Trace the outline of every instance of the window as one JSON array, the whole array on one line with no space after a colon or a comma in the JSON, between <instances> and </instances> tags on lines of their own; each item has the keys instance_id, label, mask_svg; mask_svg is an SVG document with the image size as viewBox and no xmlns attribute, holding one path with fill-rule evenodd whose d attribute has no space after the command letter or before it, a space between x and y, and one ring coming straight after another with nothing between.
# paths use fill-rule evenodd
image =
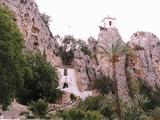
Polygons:
<instances>
[{"instance_id":1,"label":"window","mask_svg":"<svg viewBox=\"0 0 160 120\"><path fill-rule=\"evenodd\" d=\"M64 76L67 76L67 69L64 69Z\"/></svg>"},{"instance_id":2,"label":"window","mask_svg":"<svg viewBox=\"0 0 160 120\"><path fill-rule=\"evenodd\" d=\"M110 22L109 20L109 26L113 25L112 24L111 20Z\"/></svg>"},{"instance_id":3,"label":"window","mask_svg":"<svg viewBox=\"0 0 160 120\"><path fill-rule=\"evenodd\" d=\"M66 83L63 84L63 89L68 88L68 84Z\"/></svg>"}]
</instances>

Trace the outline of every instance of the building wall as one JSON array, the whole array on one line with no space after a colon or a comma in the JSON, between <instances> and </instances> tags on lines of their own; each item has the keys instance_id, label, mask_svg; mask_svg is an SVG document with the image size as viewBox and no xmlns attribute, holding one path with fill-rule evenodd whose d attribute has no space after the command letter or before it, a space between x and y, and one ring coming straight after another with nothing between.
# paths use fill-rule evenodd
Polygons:
<instances>
[{"instance_id":1,"label":"building wall","mask_svg":"<svg viewBox=\"0 0 160 120\"><path fill-rule=\"evenodd\" d=\"M103 23L102 24L104 25L101 25L107 28L111 27L115 27L116 25L115 26L116 22L115 20L105 19ZM109 22L110 20L112 23L112 25L110 27Z\"/></svg>"},{"instance_id":2,"label":"building wall","mask_svg":"<svg viewBox=\"0 0 160 120\"><path fill-rule=\"evenodd\" d=\"M87 97L88 96L92 95L92 92L91 91L87 91L81 92L78 87L77 82L75 71L75 69L73 68L58 68L59 80L59 88L64 91L67 92L75 94L76 96L80 96L82 99ZM65 83L69 84L68 85L68 88L63 88L64 84ZM64 75L64 69L67 69L67 76Z\"/></svg>"},{"instance_id":3,"label":"building wall","mask_svg":"<svg viewBox=\"0 0 160 120\"><path fill-rule=\"evenodd\" d=\"M76 81L75 72L76 71L72 68L58 68L59 79L60 81L59 80L60 86L62 89L63 87L63 83L66 82L70 85L74 82L72 81ZM67 69L67 76L64 75L64 69Z\"/></svg>"}]
</instances>

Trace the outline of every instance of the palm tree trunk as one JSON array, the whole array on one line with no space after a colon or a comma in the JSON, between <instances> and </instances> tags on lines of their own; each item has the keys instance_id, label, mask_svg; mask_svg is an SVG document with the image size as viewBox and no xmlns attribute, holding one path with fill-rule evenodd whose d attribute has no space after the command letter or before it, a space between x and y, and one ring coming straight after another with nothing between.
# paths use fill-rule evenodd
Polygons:
<instances>
[{"instance_id":1,"label":"palm tree trunk","mask_svg":"<svg viewBox=\"0 0 160 120\"><path fill-rule=\"evenodd\" d=\"M113 81L114 86L113 84L114 88L115 100L115 101L117 105L117 109L116 107L117 110L117 112L119 119L120 120L122 120L121 111L121 107L120 109L121 105L120 107L120 101L118 93L118 86L116 76L116 63L114 60L112 64L113 66L113 75L112 73L113 77L112 75Z\"/></svg>"}]
</instances>

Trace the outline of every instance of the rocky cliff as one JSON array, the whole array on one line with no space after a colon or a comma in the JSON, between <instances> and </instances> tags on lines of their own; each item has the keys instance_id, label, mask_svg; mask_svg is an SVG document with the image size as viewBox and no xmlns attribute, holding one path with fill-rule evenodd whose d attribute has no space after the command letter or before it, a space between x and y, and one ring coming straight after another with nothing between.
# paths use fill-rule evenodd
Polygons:
<instances>
[{"instance_id":1,"label":"rocky cliff","mask_svg":"<svg viewBox=\"0 0 160 120\"><path fill-rule=\"evenodd\" d=\"M82 51L78 49L74 52L74 58L73 65L77 72L76 73L78 81L79 87L82 91L92 88L92 84L96 78L100 75L104 75L112 77L113 72L112 63L108 54L104 54L105 50L110 50L113 44L115 44L119 39L122 45L127 45L133 49L135 55L132 59L128 59L125 55L120 56L118 61L116 64L116 77L118 82L118 86L119 95L123 97L126 100L128 100L130 95L129 91L129 79L133 77L133 80L140 80L144 82L148 86L154 89L155 85L160 84L160 42L158 38L154 34L147 32L138 32L134 33L130 40L127 44L124 43L117 29L112 27L113 28L105 28L101 27L100 32L98 36L98 40L96 40L92 37L88 39L88 47L93 55L90 56L84 55ZM0 0L0 4L2 4L9 7L11 11L15 14L17 24L25 40L25 44L26 48L30 50L39 49L40 51L53 66L63 65L61 59L58 55L59 46L57 42L50 31L48 25L47 25L39 12L38 8L34 0Z\"/></svg>"},{"instance_id":2,"label":"rocky cliff","mask_svg":"<svg viewBox=\"0 0 160 120\"><path fill-rule=\"evenodd\" d=\"M142 82L147 86L153 89L155 88L155 86L160 84L160 42L158 38L153 34L148 32L135 32L128 43L124 43L117 29L115 28L101 28L98 36L98 40L91 38L88 39L88 46L89 48L92 52L92 57L86 56L79 50L75 51L75 62L74 60L76 70L79 72L79 75L84 88L85 85L85 89L90 88L86 86L89 86L93 84L91 84L99 75L103 75L112 77L113 71L112 63L111 60L110 55L105 51L111 52L111 48L113 44L115 44L118 40L120 41L122 45L126 45L131 48L134 55L130 59L128 56L124 55L120 56L119 60L116 64L116 77L118 84L118 86L119 96L123 97L125 100L129 100L131 93L131 89L135 89L133 85L136 81Z\"/></svg>"},{"instance_id":3,"label":"rocky cliff","mask_svg":"<svg viewBox=\"0 0 160 120\"><path fill-rule=\"evenodd\" d=\"M113 70L113 68L111 60L111 55L113 51L112 50L112 45L119 41L121 45L122 45L126 44L122 41L121 35L120 37L118 30L115 28L104 28L106 29L101 29L99 34L98 36L97 47L96 45L97 52L96 54L99 66L100 72L101 70L102 75L109 76L112 78ZM125 71L125 62L126 58L123 54L123 56L120 56L118 62L116 64L116 77L118 86L117 86L120 97L121 96L126 100L128 100L129 99L127 81Z\"/></svg>"},{"instance_id":4,"label":"rocky cliff","mask_svg":"<svg viewBox=\"0 0 160 120\"><path fill-rule=\"evenodd\" d=\"M82 51L78 50L75 51L74 63L74 67L77 71L80 85L84 91L85 90L90 88L94 89L92 85L93 85L94 81L100 76L104 75L105 76L110 76L112 79L113 69L113 68L110 56L106 51L108 51L110 54L112 51L112 45L119 41L121 45L125 45L117 29L115 28L105 28L101 29L99 34L98 36L98 40L93 39L95 38L90 37L88 40L88 47L92 54L90 57L86 55L84 55ZM129 92L127 79L126 72L126 63L126 56L124 55L122 56L120 56L118 61L116 64L116 76L118 87L117 85L119 93L117 93L127 101L129 100Z\"/></svg>"},{"instance_id":5,"label":"rocky cliff","mask_svg":"<svg viewBox=\"0 0 160 120\"><path fill-rule=\"evenodd\" d=\"M134 49L135 52L134 52L136 56L131 60L129 60L129 62L128 66L130 75L134 76L134 78L139 79L144 81L146 85L152 88L154 88L155 85L159 85L160 83L160 41L154 34L147 32L141 32L143 31L134 33L129 42L127 43L128 45L129 46Z\"/></svg>"},{"instance_id":6,"label":"rocky cliff","mask_svg":"<svg viewBox=\"0 0 160 120\"><path fill-rule=\"evenodd\" d=\"M78 85L81 91L84 91L90 89L91 82L93 82L95 80L96 76L95 66L94 65L91 59L88 55L84 55L82 51L78 49L74 52L74 67L76 71L77 81L78 79Z\"/></svg>"},{"instance_id":7,"label":"rocky cliff","mask_svg":"<svg viewBox=\"0 0 160 120\"><path fill-rule=\"evenodd\" d=\"M61 59L57 56L58 44L53 38L52 34L49 29L49 28L44 21L40 14L37 6L34 0L0 0L0 4L7 6L15 15L17 24L20 30L24 37L25 41L25 45L27 49L31 50L36 49L38 48L40 51L52 65L57 65L61 64Z\"/></svg>"}]
</instances>

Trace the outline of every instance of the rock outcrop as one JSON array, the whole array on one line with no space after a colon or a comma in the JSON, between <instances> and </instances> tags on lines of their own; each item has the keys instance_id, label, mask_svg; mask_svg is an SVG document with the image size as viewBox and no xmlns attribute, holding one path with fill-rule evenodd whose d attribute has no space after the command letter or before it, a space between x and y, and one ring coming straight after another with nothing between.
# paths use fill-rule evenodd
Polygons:
<instances>
[{"instance_id":1,"label":"rock outcrop","mask_svg":"<svg viewBox=\"0 0 160 120\"><path fill-rule=\"evenodd\" d=\"M79 49L77 49L74 53L74 67L76 71L77 79L79 84L78 85L81 91L84 91L90 89L90 87L91 83L95 80L96 76L96 73L94 65L91 59L88 55L84 55L82 51Z\"/></svg>"},{"instance_id":2,"label":"rock outcrop","mask_svg":"<svg viewBox=\"0 0 160 120\"><path fill-rule=\"evenodd\" d=\"M125 44L122 40L120 35L119 34L118 30L115 28L104 28L106 29L101 29L99 35L98 34L97 48L96 46L97 52L97 58L100 70L102 75L108 76L112 77L113 72L113 68L110 55L105 51L107 51L112 54L112 46L114 43L115 45L117 41L120 41L120 44L123 45ZM125 71L125 56L121 56L120 55L119 60L116 64L116 76L118 87L119 96L123 97L124 99L124 100L128 101L129 99L128 89L126 76Z\"/></svg>"},{"instance_id":3,"label":"rock outcrop","mask_svg":"<svg viewBox=\"0 0 160 120\"><path fill-rule=\"evenodd\" d=\"M146 85L154 89L154 86L160 84L160 41L154 34L147 32L135 32L131 38L132 39L128 42L128 46L129 46L135 50L135 55L136 55L133 59L129 61L129 65L128 65L130 73L130 74L136 78L144 81Z\"/></svg>"},{"instance_id":4,"label":"rock outcrop","mask_svg":"<svg viewBox=\"0 0 160 120\"><path fill-rule=\"evenodd\" d=\"M127 102L130 98L131 92L130 84L132 84L130 80L131 79L135 81L139 81L143 82L149 87L153 89L154 89L156 85L160 85L160 41L154 34L147 32L137 32L132 36L130 41L126 44L123 42L121 37L117 29L112 27L113 28L101 28L98 36L98 40L97 41L93 38L92 37L88 39L88 46L92 53L92 57L90 57L86 55L84 55L82 51L78 50L75 51L74 67L78 71L78 75L80 79L83 89L88 89L92 84L97 76L102 75L108 76L112 77L113 72L113 68L110 55L105 51L111 52L112 45L117 43L115 42L120 41L121 45L126 45L133 49L134 54L131 59L128 56L122 55L119 57L119 61L116 64L116 75L118 91L119 96L123 97Z\"/></svg>"},{"instance_id":5,"label":"rock outcrop","mask_svg":"<svg viewBox=\"0 0 160 120\"><path fill-rule=\"evenodd\" d=\"M126 61L126 55L119 56L119 60L116 64L116 77L118 84L118 94L123 97L127 101L129 99L128 77L133 78L138 80L142 80L150 87L154 89L155 86L160 84L160 41L154 34L147 32L135 32L132 37L130 41L126 44L130 47L134 49L135 57ZM40 51L53 66L57 66L62 65L62 61L58 54L59 46L56 40L52 35L50 31L48 26L39 12L38 8L34 0L0 0L0 4L7 6L15 15L17 25L21 32L24 38L25 42L26 49L30 50L39 49ZM100 27L100 32L98 36L98 41L91 37L88 40L88 47L92 54L92 56L84 55L82 51L78 49L74 52L74 58L73 65L76 71L76 74L78 85L81 91L84 91L92 88L92 84L96 78L100 75L104 75L112 77L113 72L112 63L109 55L104 50L111 51L112 44L114 44L119 40L123 46L125 45L117 29L113 27L109 28Z\"/></svg>"},{"instance_id":6,"label":"rock outcrop","mask_svg":"<svg viewBox=\"0 0 160 120\"><path fill-rule=\"evenodd\" d=\"M36 48L38 48L40 51L52 65L57 65L61 64L61 60L57 55L58 51L58 43L53 38L52 34L49 29L49 27L48 27L43 19L40 14L37 6L34 0L0 0L0 4L7 6L15 15L17 24L21 32L24 37L25 41L25 45L27 49L32 50Z\"/></svg>"}]
</instances>

